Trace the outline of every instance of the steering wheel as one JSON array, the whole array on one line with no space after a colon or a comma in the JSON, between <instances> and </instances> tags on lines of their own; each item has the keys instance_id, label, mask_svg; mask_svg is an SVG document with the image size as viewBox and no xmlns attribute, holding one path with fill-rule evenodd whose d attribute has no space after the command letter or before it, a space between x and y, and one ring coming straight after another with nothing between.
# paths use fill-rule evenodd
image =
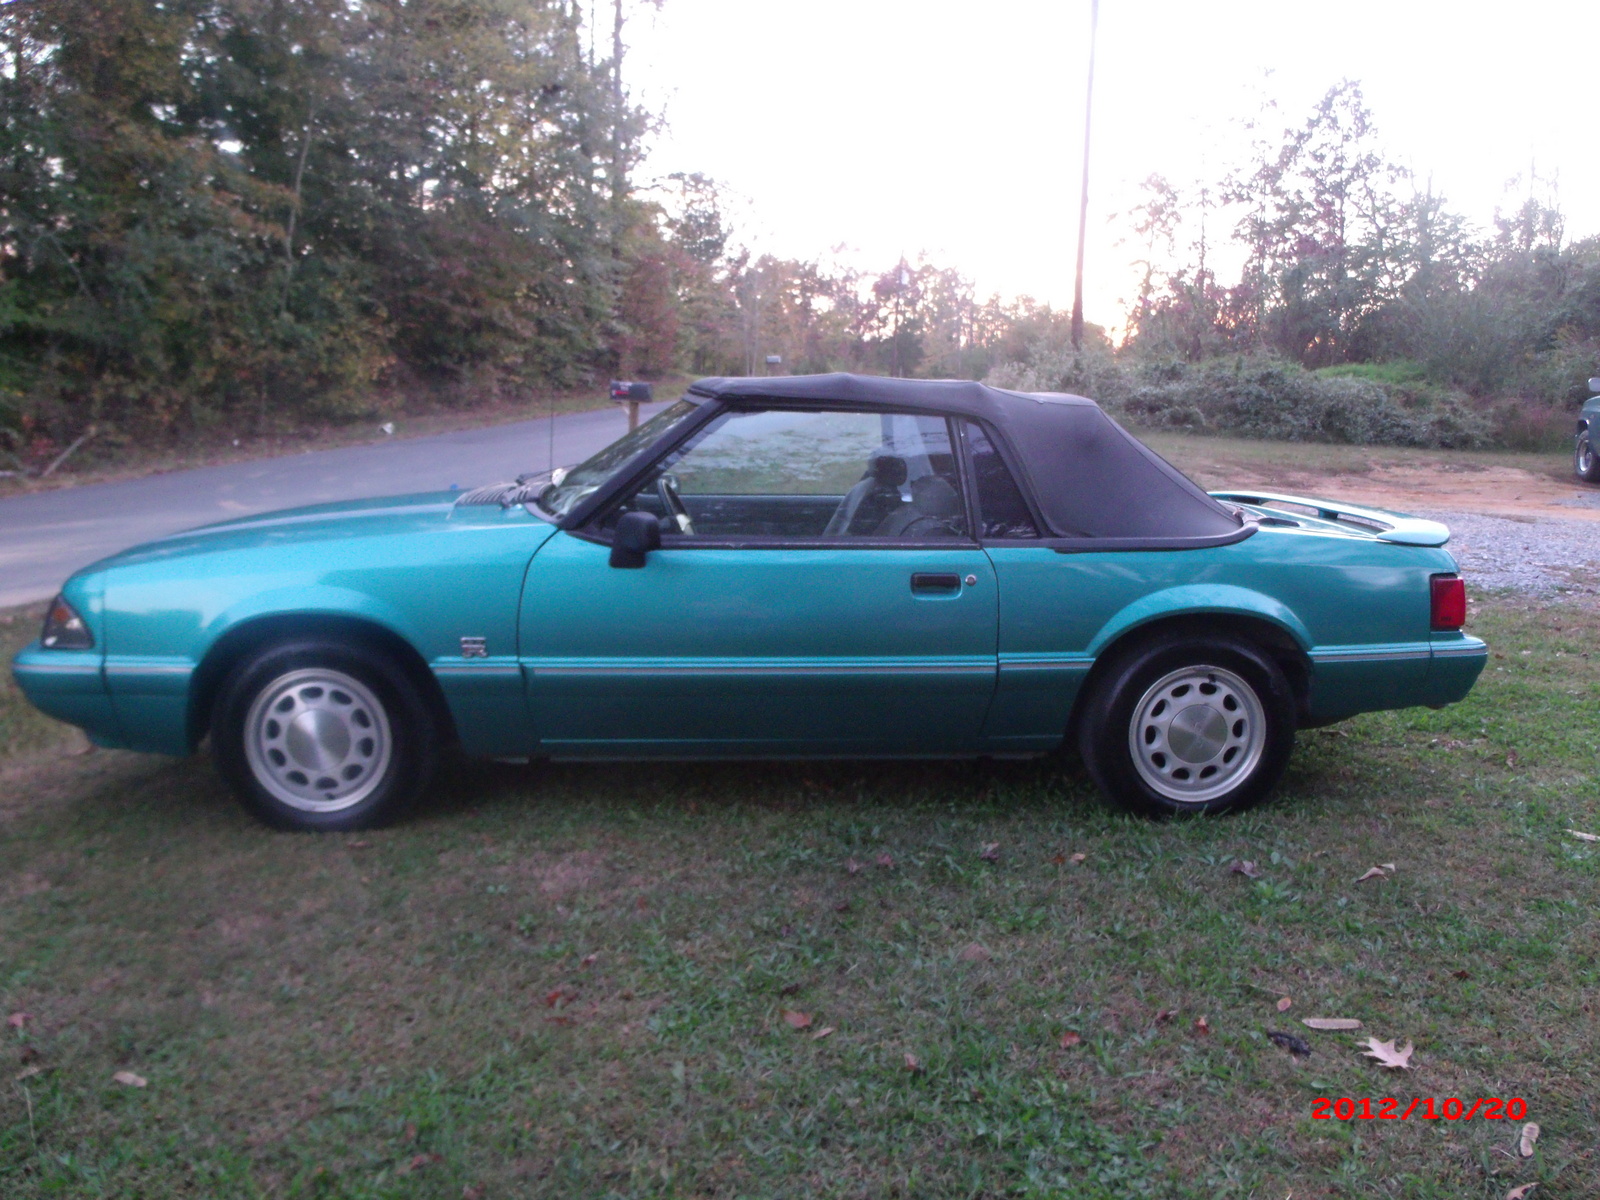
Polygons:
<instances>
[{"instance_id":1,"label":"steering wheel","mask_svg":"<svg viewBox=\"0 0 1600 1200\"><path fill-rule=\"evenodd\" d=\"M692 519L681 497L678 481L674 475L668 473L659 477L656 487L658 495L668 514L675 523L681 534L694 534Z\"/></svg>"}]
</instances>

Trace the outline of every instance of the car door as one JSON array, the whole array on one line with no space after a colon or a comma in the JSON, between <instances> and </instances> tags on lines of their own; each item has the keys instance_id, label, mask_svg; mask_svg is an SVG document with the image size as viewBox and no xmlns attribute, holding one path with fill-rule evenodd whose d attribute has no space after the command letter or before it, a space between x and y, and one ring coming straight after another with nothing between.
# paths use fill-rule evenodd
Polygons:
<instances>
[{"instance_id":1,"label":"car door","mask_svg":"<svg viewBox=\"0 0 1600 1200\"><path fill-rule=\"evenodd\" d=\"M556 756L952 754L975 749L995 683L998 612L994 570L972 536L948 424L941 416L765 408L723 412L584 528L555 534L534 560L525 591L519 642L540 748ZM656 514L668 531L639 570L609 566L609 530L628 511Z\"/></svg>"}]
</instances>

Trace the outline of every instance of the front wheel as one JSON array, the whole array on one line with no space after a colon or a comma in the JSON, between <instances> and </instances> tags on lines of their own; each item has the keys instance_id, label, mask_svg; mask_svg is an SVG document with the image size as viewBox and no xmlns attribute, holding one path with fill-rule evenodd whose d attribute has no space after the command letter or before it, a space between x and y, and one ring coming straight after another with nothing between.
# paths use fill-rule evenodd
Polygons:
<instances>
[{"instance_id":1,"label":"front wheel","mask_svg":"<svg viewBox=\"0 0 1600 1200\"><path fill-rule=\"evenodd\" d=\"M1182 637L1151 642L1115 660L1088 698L1078 744L1086 766L1101 789L1121 806L1143 815L1210 814L1243 809L1263 800L1281 776L1293 747L1296 708L1293 694L1279 666L1253 644L1228 638Z\"/></svg>"},{"instance_id":2,"label":"front wheel","mask_svg":"<svg viewBox=\"0 0 1600 1200\"><path fill-rule=\"evenodd\" d=\"M1575 447L1574 458L1574 469L1577 476L1586 482L1600 483L1600 458L1590 441L1590 434L1586 432L1578 436Z\"/></svg>"},{"instance_id":3,"label":"front wheel","mask_svg":"<svg viewBox=\"0 0 1600 1200\"><path fill-rule=\"evenodd\" d=\"M211 726L217 767L248 810L273 827L306 831L339 831L373 827L391 821L421 793L432 775L436 757L436 730L427 705L407 676L386 657L362 645L308 640L268 646L235 666L220 689Z\"/></svg>"}]
</instances>

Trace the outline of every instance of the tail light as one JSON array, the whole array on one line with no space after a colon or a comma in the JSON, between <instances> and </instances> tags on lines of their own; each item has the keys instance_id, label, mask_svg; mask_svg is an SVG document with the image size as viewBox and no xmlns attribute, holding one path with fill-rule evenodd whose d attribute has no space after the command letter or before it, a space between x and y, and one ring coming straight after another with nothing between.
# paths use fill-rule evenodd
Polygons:
<instances>
[{"instance_id":1,"label":"tail light","mask_svg":"<svg viewBox=\"0 0 1600 1200\"><path fill-rule=\"evenodd\" d=\"M1436 575L1431 577L1431 628L1435 631L1456 631L1464 627L1466 616L1466 595L1464 581L1457 575Z\"/></svg>"}]
</instances>

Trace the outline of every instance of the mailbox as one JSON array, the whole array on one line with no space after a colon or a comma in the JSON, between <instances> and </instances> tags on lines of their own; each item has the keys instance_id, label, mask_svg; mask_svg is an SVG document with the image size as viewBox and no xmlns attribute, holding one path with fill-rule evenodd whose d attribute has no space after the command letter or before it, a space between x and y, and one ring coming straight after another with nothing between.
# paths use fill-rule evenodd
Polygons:
<instances>
[{"instance_id":1,"label":"mailbox","mask_svg":"<svg viewBox=\"0 0 1600 1200\"><path fill-rule=\"evenodd\" d=\"M626 407L628 416L628 428L630 432L637 428L639 403L653 400L652 385L648 382L612 380L609 386L610 398Z\"/></svg>"}]
</instances>

